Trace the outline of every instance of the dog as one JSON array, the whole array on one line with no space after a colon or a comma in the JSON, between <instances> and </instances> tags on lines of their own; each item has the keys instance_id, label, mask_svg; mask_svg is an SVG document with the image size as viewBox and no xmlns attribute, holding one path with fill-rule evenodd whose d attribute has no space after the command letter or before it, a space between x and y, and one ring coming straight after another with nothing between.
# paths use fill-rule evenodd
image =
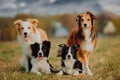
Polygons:
<instances>
[{"instance_id":1,"label":"dog","mask_svg":"<svg viewBox=\"0 0 120 80\"><path fill-rule=\"evenodd\" d=\"M41 75L40 71L41 72L42 72L46 74L56 73L59 71L55 69L49 62L48 58L50 49L50 45L51 45L50 41L44 41L41 43L37 43L31 44L32 56L33 56L31 60L32 67L31 72L37 74L37 75Z\"/></svg>"},{"instance_id":2,"label":"dog","mask_svg":"<svg viewBox=\"0 0 120 80\"><path fill-rule=\"evenodd\" d=\"M47 34L46 33L43 29L39 28L37 28L38 20L36 19L27 19L26 21L20 20L18 20L14 21L14 25L17 32L17 37L18 41L20 44L22 48L23 52L23 57L21 62L21 66L24 67L26 72L29 72L30 70L29 65L31 58L31 53L30 44L32 44L36 42L40 43L45 40L48 40Z\"/></svg>"},{"instance_id":3,"label":"dog","mask_svg":"<svg viewBox=\"0 0 120 80\"><path fill-rule=\"evenodd\" d=\"M80 45L80 47L77 53L77 56L80 61L82 61L83 67L83 73L87 73L86 74L91 76L93 75L89 67L89 56L91 52L92 52L96 45L96 34L95 29L93 25L93 20L96 20L96 18L91 12L87 11L86 13L82 13L77 16L76 21L78 25L78 27L74 28L73 29L70 33L67 39L67 45L70 46L76 43Z\"/></svg>"},{"instance_id":4,"label":"dog","mask_svg":"<svg viewBox=\"0 0 120 80\"><path fill-rule=\"evenodd\" d=\"M60 44L59 47L62 48L61 53L62 62L61 60L62 65L61 63L62 68L60 72L56 74L58 75L69 74L69 75L78 76L81 72L82 74L82 64L77 58L77 50L78 50L80 46L78 44L74 44L71 46L70 47L64 44Z\"/></svg>"}]
</instances>

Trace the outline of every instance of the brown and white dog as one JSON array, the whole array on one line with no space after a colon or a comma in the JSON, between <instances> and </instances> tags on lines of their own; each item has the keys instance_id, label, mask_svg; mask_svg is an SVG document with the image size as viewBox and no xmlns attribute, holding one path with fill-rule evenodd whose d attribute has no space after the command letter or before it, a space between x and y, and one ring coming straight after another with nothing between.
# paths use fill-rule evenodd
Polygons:
<instances>
[{"instance_id":1,"label":"brown and white dog","mask_svg":"<svg viewBox=\"0 0 120 80\"><path fill-rule=\"evenodd\" d=\"M81 46L79 50L78 51L77 56L80 61L82 61L83 67L83 72L87 74L88 75L92 76L92 73L89 67L89 56L91 52L92 52L96 45L96 34L95 29L93 25L93 20L97 19L96 18L91 12L85 12L87 13L82 13L77 16L76 21L77 21L78 27L74 28L73 29L70 33L67 40L67 45L70 46L76 43L80 45Z\"/></svg>"},{"instance_id":2,"label":"brown and white dog","mask_svg":"<svg viewBox=\"0 0 120 80\"><path fill-rule=\"evenodd\" d=\"M30 45L36 42L41 43L43 42L41 41L48 40L47 34L46 33L43 29L39 28L40 29L37 28L38 20L36 19L27 19L26 21L20 20L18 20L14 21L14 25L17 32L17 37L18 41L20 44L22 48L23 52L23 56L22 60L21 65L22 66L25 68L26 72L30 71L29 67L31 56L31 52L32 54L30 47Z\"/></svg>"}]
</instances>

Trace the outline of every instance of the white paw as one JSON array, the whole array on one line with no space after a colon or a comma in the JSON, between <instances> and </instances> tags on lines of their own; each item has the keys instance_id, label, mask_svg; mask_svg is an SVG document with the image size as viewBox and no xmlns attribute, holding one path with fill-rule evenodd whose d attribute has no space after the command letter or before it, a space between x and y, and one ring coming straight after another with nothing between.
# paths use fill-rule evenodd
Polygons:
<instances>
[{"instance_id":1,"label":"white paw","mask_svg":"<svg viewBox=\"0 0 120 80\"><path fill-rule=\"evenodd\" d=\"M91 73L90 69L87 69L85 73L90 76L93 76L92 71Z\"/></svg>"},{"instance_id":2,"label":"white paw","mask_svg":"<svg viewBox=\"0 0 120 80\"><path fill-rule=\"evenodd\" d=\"M73 74L73 76L78 76L79 74L78 70L77 72L76 70Z\"/></svg>"},{"instance_id":3,"label":"white paw","mask_svg":"<svg viewBox=\"0 0 120 80\"><path fill-rule=\"evenodd\" d=\"M63 75L63 71L61 71L56 74L60 76Z\"/></svg>"},{"instance_id":4,"label":"white paw","mask_svg":"<svg viewBox=\"0 0 120 80\"><path fill-rule=\"evenodd\" d=\"M36 72L37 76L40 76L42 74L40 72Z\"/></svg>"}]
</instances>

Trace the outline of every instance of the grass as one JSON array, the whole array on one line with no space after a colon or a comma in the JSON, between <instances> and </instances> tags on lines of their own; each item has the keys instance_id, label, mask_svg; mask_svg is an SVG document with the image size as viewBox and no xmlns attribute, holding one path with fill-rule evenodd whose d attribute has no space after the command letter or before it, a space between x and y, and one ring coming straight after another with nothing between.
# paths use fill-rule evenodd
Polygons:
<instances>
[{"instance_id":1,"label":"grass","mask_svg":"<svg viewBox=\"0 0 120 80\"><path fill-rule=\"evenodd\" d=\"M20 46L17 41L9 42L0 42L0 80L120 80L120 37L116 36L118 37L110 37L98 38L97 41L97 46L91 55L90 61L91 67L91 69L94 75L92 77L85 75L81 75L77 77L72 77L74 76L68 75L58 76L54 74L50 75L41 74L43 75L41 76L36 76L36 75L31 73L27 73L21 70L19 65L22 55L22 51L20 47ZM51 48L49 59L50 63L55 67L59 69L60 67L61 61L60 63L60 58L56 57L57 54L58 44L63 43L65 43L66 39L50 39L52 45Z\"/></svg>"}]
</instances>

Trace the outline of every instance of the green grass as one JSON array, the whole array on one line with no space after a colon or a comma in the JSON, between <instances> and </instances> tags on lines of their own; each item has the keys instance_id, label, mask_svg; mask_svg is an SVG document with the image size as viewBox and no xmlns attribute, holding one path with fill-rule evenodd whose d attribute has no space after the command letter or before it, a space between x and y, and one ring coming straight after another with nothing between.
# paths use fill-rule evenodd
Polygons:
<instances>
[{"instance_id":1,"label":"green grass","mask_svg":"<svg viewBox=\"0 0 120 80\"><path fill-rule=\"evenodd\" d=\"M116 36L118 37L110 37L98 38L97 41L97 46L91 55L90 61L91 67L91 69L94 75L92 77L85 75L81 75L77 77L72 77L74 76L68 75L58 76L54 74L48 75L42 74L42 76L36 76L36 75L31 73L27 73L21 70L19 65L22 55L22 51L20 46L17 41L11 42L0 42L0 80L120 80L120 37ZM66 39L62 39L58 38L60 39L50 39L52 45L51 48L49 59L50 63L56 68L60 69L60 63L61 65L60 58L55 56L57 55L58 44L67 42L66 41Z\"/></svg>"}]
</instances>

